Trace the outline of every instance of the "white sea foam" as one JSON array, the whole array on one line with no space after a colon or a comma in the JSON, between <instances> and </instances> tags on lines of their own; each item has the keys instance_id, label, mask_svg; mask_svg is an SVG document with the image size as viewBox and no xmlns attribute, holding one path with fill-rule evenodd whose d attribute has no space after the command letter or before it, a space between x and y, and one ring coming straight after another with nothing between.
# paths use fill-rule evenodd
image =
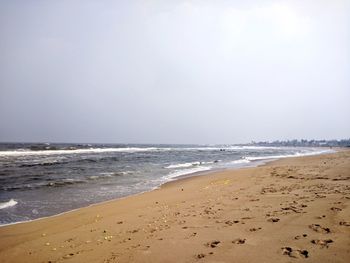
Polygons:
<instances>
[{"instance_id":1,"label":"white sea foam","mask_svg":"<svg viewBox=\"0 0 350 263\"><path fill-rule=\"evenodd\" d=\"M96 175L88 176L87 178L90 180L94 180L110 178L120 176L129 175L133 173L132 171L123 171L119 172L103 172L98 174L100 175Z\"/></svg>"},{"instance_id":2,"label":"white sea foam","mask_svg":"<svg viewBox=\"0 0 350 263\"><path fill-rule=\"evenodd\" d=\"M28 150L22 151L16 150L18 151L0 151L0 157L2 156L6 157L7 156L22 156L33 155L31 156L40 155L52 155L71 154L92 153L118 152L131 152L129 153L138 152L157 151L166 150L170 148L162 148L150 147L146 148L130 147L125 147L123 148L91 148L87 149L65 150L44 150L34 151Z\"/></svg>"},{"instance_id":3,"label":"white sea foam","mask_svg":"<svg viewBox=\"0 0 350 263\"><path fill-rule=\"evenodd\" d=\"M4 209L10 207L15 206L18 202L13 199L9 200L8 202L4 202L0 203L0 209Z\"/></svg>"},{"instance_id":4,"label":"white sea foam","mask_svg":"<svg viewBox=\"0 0 350 263\"><path fill-rule=\"evenodd\" d=\"M250 161L254 161L272 159L277 159L291 157L298 157L315 155L334 152L335 151L328 149L330 150L318 150L303 152L298 152L294 154L285 155L281 155L263 156L254 156L246 157L243 159Z\"/></svg>"},{"instance_id":5,"label":"white sea foam","mask_svg":"<svg viewBox=\"0 0 350 263\"><path fill-rule=\"evenodd\" d=\"M263 146L231 146L227 145L229 146L208 146L198 147L178 148L171 148L174 150L179 149L177 150L198 151L226 151L245 150L259 150L278 149L282 147Z\"/></svg>"},{"instance_id":6,"label":"white sea foam","mask_svg":"<svg viewBox=\"0 0 350 263\"><path fill-rule=\"evenodd\" d=\"M229 162L232 164L243 164L250 163L250 160L246 159L238 159L240 160L236 160Z\"/></svg>"},{"instance_id":7,"label":"white sea foam","mask_svg":"<svg viewBox=\"0 0 350 263\"><path fill-rule=\"evenodd\" d=\"M202 167L198 167L186 169L176 170L165 176L163 176L163 179L168 180L175 178L180 176L187 175L199 172L207 171L213 168L210 166L200 166Z\"/></svg>"},{"instance_id":8,"label":"white sea foam","mask_svg":"<svg viewBox=\"0 0 350 263\"><path fill-rule=\"evenodd\" d=\"M89 176L88 179L91 180L98 180L100 177L96 175L92 175L94 176Z\"/></svg>"},{"instance_id":9,"label":"white sea foam","mask_svg":"<svg viewBox=\"0 0 350 263\"><path fill-rule=\"evenodd\" d=\"M169 169L184 168L193 166L197 166L201 164L201 162L188 162L190 163L185 163L173 164L165 167L163 168Z\"/></svg>"},{"instance_id":10,"label":"white sea foam","mask_svg":"<svg viewBox=\"0 0 350 263\"><path fill-rule=\"evenodd\" d=\"M96 180L100 179L111 178L113 175L113 173L101 173L98 175L88 176L87 178L90 180Z\"/></svg>"},{"instance_id":11,"label":"white sea foam","mask_svg":"<svg viewBox=\"0 0 350 263\"><path fill-rule=\"evenodd\" d=\"M82 149L50 150L18 150L0 151L0 157L23 156L35 156L56 155L73 154L96 153L121 152L126 152L130 153L137 152L162 151L221 151L250 150L256 150L277 149L278 147L251 146L226 146L218 147L220 146L211 147L204 146L200 147L185 147L187 148L179 147L170 148L156 147L133 147L111 148L92 148Z\"/></svg>"}]
</instances>

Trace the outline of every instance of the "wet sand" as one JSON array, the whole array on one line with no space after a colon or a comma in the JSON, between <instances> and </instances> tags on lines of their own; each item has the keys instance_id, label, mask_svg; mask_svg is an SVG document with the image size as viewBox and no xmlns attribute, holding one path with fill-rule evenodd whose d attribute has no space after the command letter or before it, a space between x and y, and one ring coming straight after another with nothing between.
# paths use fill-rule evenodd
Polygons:
<instances>
[{"instance_id":1,"label":"wet sand","mask_svg":"<svg viewBox=\"0 0 350 263\"><path fill-rule=\"evenodd\" d=\"M336 153L324 155L282 159L260 167L226 171L188 178L169 183L154 191L81 209L57 216L31 222L7 226L0 228L0 262L159 262L334 262L350 262L350 150L342 150Z\"/></svg>"}]
</instances>

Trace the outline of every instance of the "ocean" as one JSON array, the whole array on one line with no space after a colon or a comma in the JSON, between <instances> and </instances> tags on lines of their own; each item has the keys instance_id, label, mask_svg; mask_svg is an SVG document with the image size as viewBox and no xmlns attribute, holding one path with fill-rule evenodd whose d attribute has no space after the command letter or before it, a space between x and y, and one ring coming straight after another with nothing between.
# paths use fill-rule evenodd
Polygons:
<instances>
[{"instance_id":1,"label":"ocean","mask_svg":"<svg viewBox=\"0 0 350 263\"><path fill-rule=\"evenodd\" d=\"M240 146L230 145L174 145L108 144L56 144L0 143L0 225L31 220L54 215L85 206L152 190L165 183L183 176L192 176L211 171L253 166L266 161L285 157L309 155L324 153L331 151L323 148L273 147Z\"/></svg>"}]
</instances>

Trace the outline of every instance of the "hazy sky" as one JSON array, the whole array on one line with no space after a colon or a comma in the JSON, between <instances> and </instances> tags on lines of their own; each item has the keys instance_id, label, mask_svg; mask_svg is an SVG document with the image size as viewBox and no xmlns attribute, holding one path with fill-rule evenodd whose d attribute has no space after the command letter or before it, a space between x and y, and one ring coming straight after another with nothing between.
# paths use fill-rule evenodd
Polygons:
<instances>
[{"instance_id":1,"label":"hazy sky","mask_svg":"<svg viewBox=\"0 0 350 263\"><path fill-rule=\"evenodd\" d=\"M30 1L0 1L0 141L112 142L129 143L235 143L265 140L301 138L350 138L350 0L282 1L182 1L178 0L108 1Z\"/></svg>"}]
</instances>

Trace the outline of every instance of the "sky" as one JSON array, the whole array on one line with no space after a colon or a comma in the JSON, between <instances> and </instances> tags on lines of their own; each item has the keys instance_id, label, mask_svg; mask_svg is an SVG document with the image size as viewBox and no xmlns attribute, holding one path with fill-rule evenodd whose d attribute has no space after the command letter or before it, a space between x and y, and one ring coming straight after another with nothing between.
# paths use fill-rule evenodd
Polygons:
<instances>
[{"instance_id":1,"label":"sky","mask_svg":"<svg viewBox=\"0 0 350 263\"><path fill-rule=\"evenodd\" d=\"M84 142L107 143L195 143L202 144L245 143L250 141L300 139L337 139L350 138L350 0L259 1L191 0L96 1L88 0L34 1L0 0L0 142Z\"/></svg>"}]
</instances>

